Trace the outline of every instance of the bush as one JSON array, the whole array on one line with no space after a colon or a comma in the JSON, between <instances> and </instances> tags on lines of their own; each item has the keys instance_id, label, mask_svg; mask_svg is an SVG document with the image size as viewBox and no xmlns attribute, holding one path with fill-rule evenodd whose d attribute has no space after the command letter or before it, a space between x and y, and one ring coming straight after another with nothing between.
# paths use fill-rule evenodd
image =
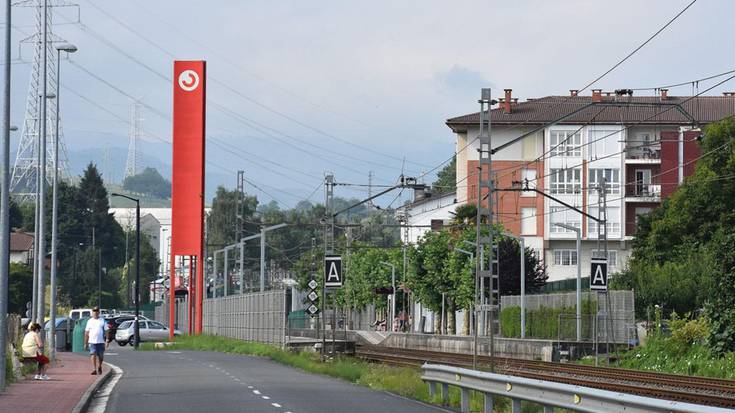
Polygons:
<instances>
[{"instance_id":1,"label":"bush","mask_svg":"<svg viewBox=\"0 0 735 413\"><path fill-rule=\"evenodd\" d=\"M526 310L526 327L525 336L529 338L550 339L570 339L576 336L576 306L552 308L542 306L537 310ZM504 308L500 313L500 324L502 337L517 338L521 336L520 316L521 311L519 306ZM597 311L596 302L587 299L582 301L582 338L592 337L592 321Z\"/></svg>"},{"instance_id":2,"label":"bush","mask_svg":"<svg viewBox=\"0 0 735 413\"><path fill-rule=\"evenodd\" d=\"M710 333L708 321L705 317L691 319L687 313L684 317L680 317L674 312L669 323L671 330L671 339L675 341L682 346L687 347L697 344L704 344Z\"/></svg>"}]
</instances>

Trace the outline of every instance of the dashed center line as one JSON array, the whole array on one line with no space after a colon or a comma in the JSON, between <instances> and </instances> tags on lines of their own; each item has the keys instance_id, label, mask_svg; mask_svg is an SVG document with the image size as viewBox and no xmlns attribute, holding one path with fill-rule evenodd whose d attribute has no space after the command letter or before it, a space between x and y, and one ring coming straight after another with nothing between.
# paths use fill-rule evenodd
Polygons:
<instances>
[{"instance_id":1,"label":"dashed center line","mask_svg":"<svg viewBox=\"0 0 735 413\"><path fill-rule=\"evenodd\" d=\"M280 408L281 406L280 404L276 403L271 403L271 405L277 408Z\"/></svg>"},{"instance_id":2,"label":"dashed center line","mask_svg":"<svg viewBox=\"0 0 735 413\"><path fill-rule=\"evenodd\" d=\"M259 390L253 390L253 393L257 395L260 395L261 394Z\"/></svg>"},{"instance_id":3,"label":"dashed center line","mask_svg":"<svg viewBox=\"0 0 735 413\"><path fill-rule=\"evenodd\" d=\"M262 396L263 399L268 400L271 398L268 396Z\"/></svg>"}]
</instances>

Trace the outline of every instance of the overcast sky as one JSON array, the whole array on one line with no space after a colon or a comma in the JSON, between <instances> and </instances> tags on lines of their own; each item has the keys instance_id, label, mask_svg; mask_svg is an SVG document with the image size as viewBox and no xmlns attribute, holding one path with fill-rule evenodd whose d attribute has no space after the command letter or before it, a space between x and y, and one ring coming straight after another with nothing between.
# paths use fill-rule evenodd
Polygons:
<instances>
[{"instance_id":1,"label":"overcast sky","mask_svg":"<svg viewBox=\"0 0 735 413\"><path fill-rule=\"evenodd\" d=\"M124 163L131 99L82 71L88 70L143 103L144 158L170 164L171 141L171 77L173 59L204 59L208 61L208 185L223 184L234 187L236 169L244 169L247 177L271 195L264 195L253 187L247 189L267 201L272 195L287 207L313 194L312 200L322 200L320 183L325 171L333 171L337 181L365 184L372 170L377 184L394 183L401 171L415 176L452 156L454 137L444 123L447 118L475 111L480 87L509 88L521 99L560 93L583 86L620 60L683 8L691 0L543 1L307 1L80 0L81 24L75 23L77 8L55 9L54 32L80 48L62 67L62 83L99 106L92 105L69 91L62 90L62 120L69 152L108 147L119 163ZM605 89L657 86L691 80L735 68L732 50L735 38L729 22L735 11L735 3L725 0L700 0L658 37L595 86ZM23 124L30 64L13 64L13 124ZM14 8L14 43L34 31L34 9ZM365 188L338 187L337 196L361 196ZM32 61L32 46L20 46L22 59ZM670 92L678 95L691 94L691 85ZM735 90L731 83L712 91ZM109 166L106 174L123 175Z\"/></svg>"}]
</instances>

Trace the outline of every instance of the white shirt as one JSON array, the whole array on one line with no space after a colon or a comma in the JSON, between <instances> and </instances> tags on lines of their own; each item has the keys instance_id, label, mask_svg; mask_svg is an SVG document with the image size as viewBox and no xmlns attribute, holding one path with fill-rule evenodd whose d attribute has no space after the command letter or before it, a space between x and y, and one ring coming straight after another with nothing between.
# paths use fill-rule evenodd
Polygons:
<instances>
[{"instance_id":1,"label":"white shirt","mask_svg":"<svg viewBox=\"0 0 735 413\"><path fill-rule=\"evenodd\" d=\"M93 344L102 344L105 342L104 337L105 323L102 318L95 319L91 317L87 322L85 329L85 332L88 332L88 343Z\"/></svg>"}]
</instances>

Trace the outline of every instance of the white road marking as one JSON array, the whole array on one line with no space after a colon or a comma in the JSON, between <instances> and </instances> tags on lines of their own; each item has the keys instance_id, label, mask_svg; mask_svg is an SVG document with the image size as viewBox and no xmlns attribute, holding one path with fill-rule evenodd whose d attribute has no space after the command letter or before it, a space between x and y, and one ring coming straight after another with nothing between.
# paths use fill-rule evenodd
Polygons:
<instances>
[{"instance_id":1,"label":"white road marking","mask_svg":"<svg viewBox=\"0 0 735 413\"><path fill-rule=\"evenodd\" d=\"M247 385L248 389L253 389L253 386L249 385L248 386Z\"/></svg>"},{"instance_id":2,"label":"white road marking","mask_svg":"<svg viewBox=\"0 0 735 413\"><path fill-rule=\"evenodd\" d=\"M262 396L263 399L268 400L271 398L268 396Z\"/></svg>"},{"instance_id":3,"label":"white road marking","mask_svg":"<svg viewBox=\"0 0 735 413\"><path fill-rule=\"evenodd\" d=\"M271 403L271 405L277 408L280 408L281 406L280 404L276 403Z\"/></svg>"},{"instance_id":4,"label":"white road marking","mask_svg":"<svg viewBox=\"0 0 735 413\"><path fill-rule=\"evenodd\" d=\"M260 395L261 394L259 390L253 390L253 393L257 395Z\"/></svg>"},{"instance_id":5,"label":"white road marking","mask_svg":"<svg viewBox=\"0 0 735 413\"><path fill-rule=\"evenodd\" d=\"M119 355L118 353L110 352L105 352L105 355L108 356L115 356Z\"/></svg>"},{"instance_id":6,"label":"white road marking","mask_svg":"<svg viewBox=\"0 0 735 413\"><path fill-rule=\"evenodd\" d=\"M113 370L113 377L94 395L86 412L95 413L104 413L106 409L109 398L114 388L123 375L123 370L116 366L109 363L105 363Z\"/></svg>"}]
</instances>

